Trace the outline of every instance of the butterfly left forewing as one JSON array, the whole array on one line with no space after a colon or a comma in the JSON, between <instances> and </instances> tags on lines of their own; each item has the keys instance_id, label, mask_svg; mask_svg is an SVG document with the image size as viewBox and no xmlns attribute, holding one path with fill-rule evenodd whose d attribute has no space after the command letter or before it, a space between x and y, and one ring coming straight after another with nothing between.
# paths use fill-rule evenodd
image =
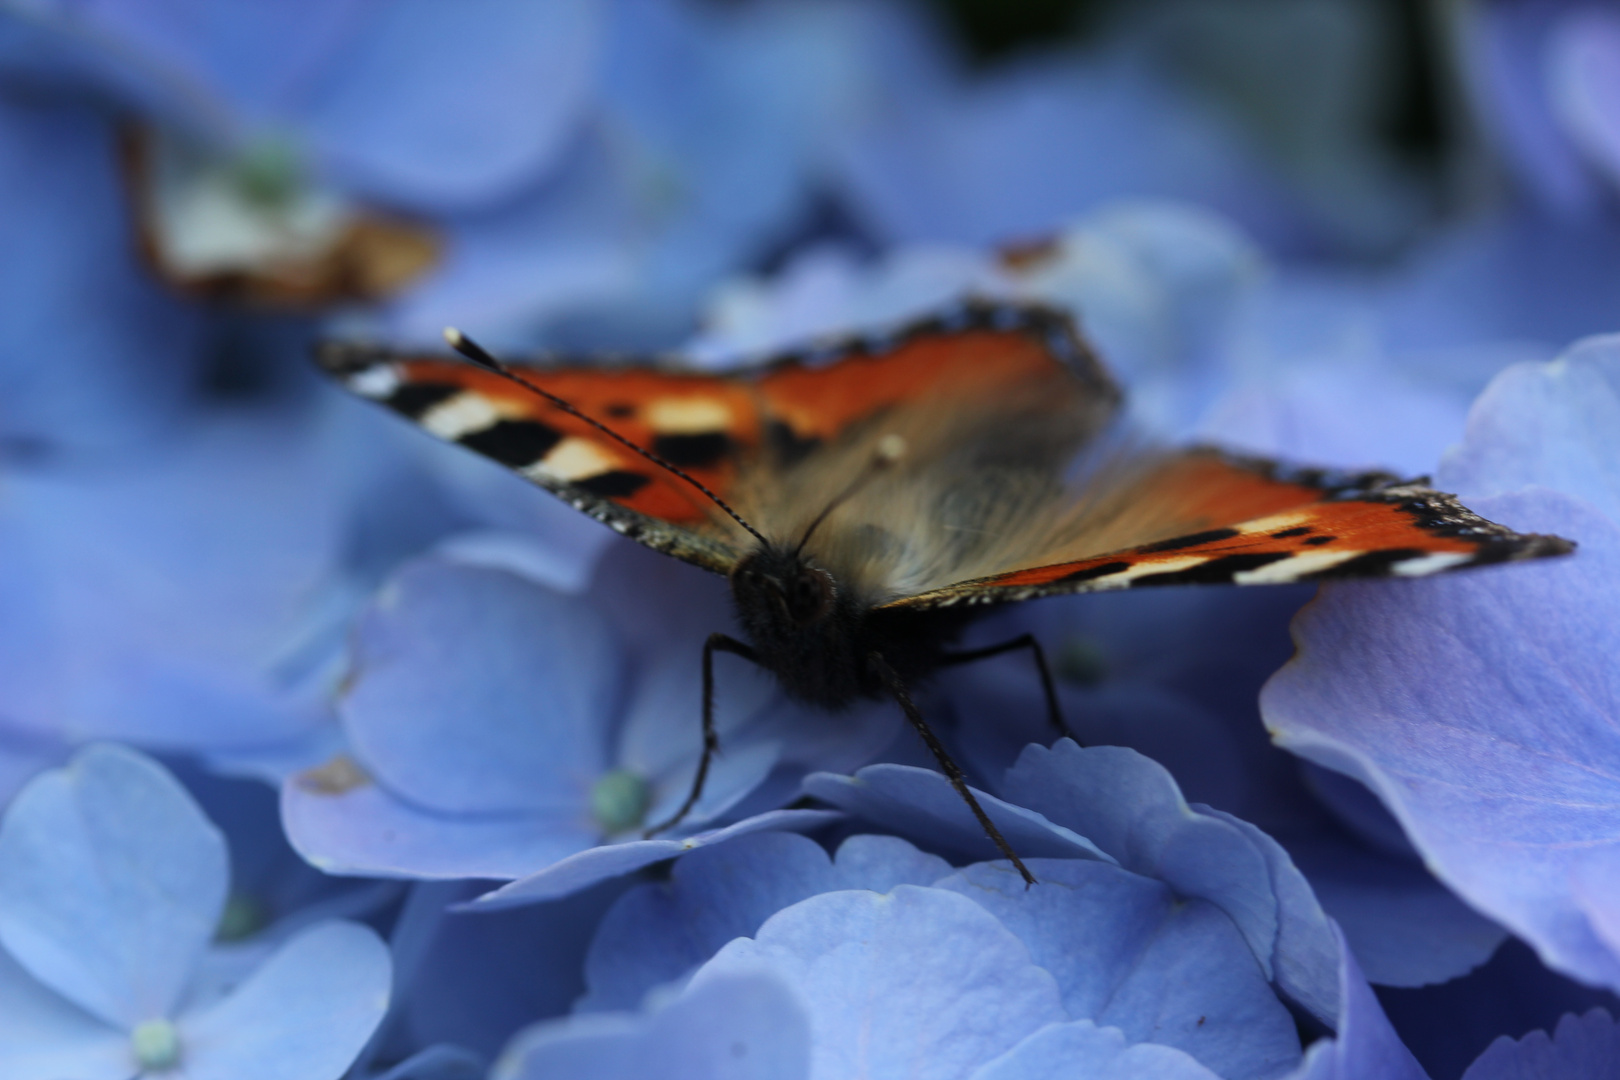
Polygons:
<instances>
[{"instance_id":1,"label":"butterfly left forewing","mask_svg":"<svg viewBox=\"0 0 1620 1080\"><path fill-rule=\"evenodd\" d=\"M455 361L407 355L357 344L327 343L319 353L320 364L357 394L382 403L438 437L489 457L640 543L723 574L736 562L738 539L698 491L606 434L502 376ZM515 373L611 425L616 433L674 465L723 497L760 439L753 393L736 381L703 374L663 371L650 367L618 368L561 365L514 367Z\"/></svg>"},{"instance_id":2,"label":"butterfly left forewing","mask_svg":"<svg viewBox=\"0 0 1620 1080\"><path fill-rule=\"evenodd\" d=\"M922 609L1010 602L1042 596L1177 584L1275 584L1375 576L1413 577L1472 566L1570 553L1575 545L1560 537L1518 533L1472 513L1452 496L1418 484L1401 484L1385 473L1340 474L1318 470L1288 470L1271 463L1195 448L1137 477L1129 504L1138 523L1152 522L1158 534L1127 545L1089 537L1093 551L1080 554L1071 549L1089 538L1075 537L1062 557L1032 555L1029 564L892 600L884 607ZM1099 532L1117 542L1121 534L1117 528Z\"/></svg>"}]
</instances>

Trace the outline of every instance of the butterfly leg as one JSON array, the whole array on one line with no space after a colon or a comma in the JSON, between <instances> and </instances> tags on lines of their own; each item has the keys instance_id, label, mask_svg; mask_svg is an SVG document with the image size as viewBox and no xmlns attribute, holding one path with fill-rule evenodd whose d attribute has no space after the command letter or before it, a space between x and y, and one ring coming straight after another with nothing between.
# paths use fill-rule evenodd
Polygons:
<instances>
[{"instance_id":1,"label":"butterfly leg","mask_svg":"<svg viewBox=\"0 0 1620 1080\"><path fill-rule=\"evenodd\" d=\"M1018 871L1029 887L1035 884L1036 880L993 823L965 782L964 775L924 719L913 701L905 684L899 675L880 653L871 652L868 660L938 762L956 792L967 804L987 836Z\"/></svg>"},{"instance_id":2,"label":"butterfly leg","mask_svg":"<svg viewBox=\"0 0 1620 1080\"><path fill-rule=\"evenodd\" d=\"M719 632L710 635L704 646L702 664L702 723L703 751L690 791L677 811L659 824L649 827L643 833L644 838L649 838L678 824L686 817L701 796L712 760L719 749L719 741L713 718L713 656L716 651L728 652L758 664L758 656L753 647Z\"/></svg>"},{"instance_id":3,"label":"butterfly leg","mask_svg":"<svg viewBox=\"0 0 1620 1080\"><path fill-rule=\"evenodd\" d=\"M1051 672L1043 650L1037 639L1029 632L1018 637L995 645L972 650L945 654L941 666L955 666L985 659L1026 647L1032 651L1045 695L1050 725L1062 736L1068 737L1079 745L1080 741L1066 723L1062 713Z\"/></svg>"}]
</instances>

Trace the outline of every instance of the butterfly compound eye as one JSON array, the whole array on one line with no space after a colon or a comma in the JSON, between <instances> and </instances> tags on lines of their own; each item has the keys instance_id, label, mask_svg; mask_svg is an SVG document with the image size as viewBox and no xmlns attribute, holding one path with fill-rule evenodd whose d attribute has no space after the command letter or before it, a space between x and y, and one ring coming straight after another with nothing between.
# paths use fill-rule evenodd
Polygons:
<instances>
[{"instance_id":1,"label":"butterfly compound eye","mask_svg":"<svg viewBox=\"0 0 1620 1080\"><path fill-rule=\"evenodd\" d=\"M833 590L829 575L825 571L803 566L788 582L784 597L790 617L797 623L802 625L817 621L830 612L833 602Z\"/></svg>"}]
</instances>

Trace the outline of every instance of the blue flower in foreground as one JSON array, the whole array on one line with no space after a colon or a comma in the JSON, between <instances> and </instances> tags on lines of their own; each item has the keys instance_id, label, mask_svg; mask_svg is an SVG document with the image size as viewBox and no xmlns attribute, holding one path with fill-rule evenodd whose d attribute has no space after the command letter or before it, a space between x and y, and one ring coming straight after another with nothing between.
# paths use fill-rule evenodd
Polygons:
<instances>
[{"instance_id":1,"label":"blue flower in foreground","mask_svg":"<svg viewBox=\"0 0 1620 1080\"><path fill-rule=\"evenodd\" d=\"M365 1044L387 1009L391 975L388 951L371 930L349 922L325 922L296 934L236 986L208 978L209 945L226 900L227 856L221 837L179 785L159 766L133 751L102 743L82 751L68 767L39 776L14 800L0 827L0 1071L10 1080L123 1080L172 1073L201 1080L337 1080Z\"/></svg>"},{"instance_id":2,"label":"blue flower in foreground","mask_svg":"<svg viewBox=\"0 0 1620 1080\"><path fill-rule=\"evenodd\" d=\"M1551 1037L1544 1031L1534 1031L1517 1041L1505 1036L1495 1041L1464 1073L1463 1080L1608 1080L1620 1074L1620 1028L1604 1009L1595 1009L1580 1017L1568 1015L1561 1019Z\"/></svg>"},{"instance_id":3,"label":"blue flower in foreground","mask_svg":"<svg viewBox=\"0 0 1620 1080\"><path fill-rule=\"evenodd\" d=\"M1620 344L1611 338L1585 342L1556 363L1509 368L1482 396L1470 417L1468 438L1439 473L1441 487L1491 496L1469 500L1480 512L1521 529L1556 532L1580 542L1575 556L1557 561L1387 587L1386 583L1331 585L1295 621L1298 656L1265 687L1261 708L1279 744L1363 782L1385 802L1432 870L1476 908L1528 940L1550 966L1588 982L1620 988L1620 694L1614 659L1620 652L1620 413Z\"/></svg>"},{"instance_id":4,"label":"blue flower in foreground","mask_svg":"<svg viewBox=\"0 0 1620 1080\"><path fill-rule=\"evenodd\" d=\"M1313 930L1298 916L1310 897L1282 859L1267 866L1264 837L1234 821L1158 806L1128 781L1095 797L1098 833L1126 856L1117 862L1079 835L1026 810L982 796L1001 827L1020 829L1015 845L1072 856L1029 859L1041 883L1029 889L1004 861L957 868L892 836L854 835L832 856L805 838L779 833L746 837L683 857L668 882L638 886L621 897L603 920L586 961L588 991L570 1020L541 1024L513 1041L495 1075L540 1078L568 1063L588 1063L603 1076L619 1075L656 1033L682 1027L681 1052L701 1052L695 1033L716 1030L740 1048L737 1075L837 1077L851 1075L973 1076L982 1080L1086 1074L1153 1077L1421 1077L1389 1028L1358 971L1318 912L1325 996L1337 1037L1321 1039L1303 1055L1294 1021L1267 975L1308 957ZM884 766L864 771L850 786L872 795L867 801L957 851L978 844L937 796L955 794L920 771ZM1141 778L1163 771L1127 752L1072 749L1037 762L1065 774L1080 761ZM787 1031L790 1048L809 1036L802 1052L756 1060L773 1024ZM1080 803L1096 774L1083 770L1047 787L1067 787ZM1268 918L1277 955L1255 953L1253 935ZM736 1007L750 982L763 1016Z\"/></svg>"},{"instance_id":5,"label":"blue flower in foreground","mask_svg":"<svg viewBox=\"0 0 1620 1080\"><path fill-rule=\"evenodd\" d=\"M689 791L700 748L700 655L705 634L728 623L723 584L658 556L636 552L643 565L615 566L590 597L567 596L505 570L431 558L406 568L386 587L359 627L351 686L340 705L353 756L288 782L283 809L290 837L305 856L329 871L397 876L523 879L502 892L501 899L542 899L681 853L713 837L696 829L727 823L723 832L821 824L830 816L822 811L773 811L795 796L799 775L821 761L863 761L891 738L899 718L876 708L827 718L782 706L770 679L742 664L718 663L717 721L723 747L691 818L668 837L640 840L640 829L673 813Z\"/></svg>"}]
</instances>

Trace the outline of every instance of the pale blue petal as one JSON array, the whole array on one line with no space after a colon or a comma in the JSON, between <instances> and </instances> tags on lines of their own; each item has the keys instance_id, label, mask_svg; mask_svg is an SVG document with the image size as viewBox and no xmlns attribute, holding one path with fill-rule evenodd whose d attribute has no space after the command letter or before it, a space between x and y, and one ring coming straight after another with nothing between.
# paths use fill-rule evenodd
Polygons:
<instances>
[{"instance_id":1,"label":"pale blue petal","mask_svg":"<svg viewBox=\"0 0 1620 1080\"><path fill-rule=\"evenodd\" d=\"M1150 1043L1129 1043L1117 1027L1100 1027L1087 1019L1042 1028L1011 1050L973 1072L969 1080L1072 1080L1078 1076L1091 1080L1218 1080L1218 1075L1181 1050Z\"/></svg>"},{"instance_id":2,"label":"pale blue petal","mask_svg":"<svg viewBox=\"0 0 1620 1080\"><path fill-rule=\"evenodd\" d=\"M491 1080L549 1080L560 1077L601 1078L633 1077L646 1080L803 1080L810 1075L810 1030L804 1008L790 982L759 971L715 977L649 1016L591 1016L540 1025L516 1037L491 1073Z\"/></svg>"},{"instance_id":3,"label":"pale blue petal","mask_svg":"<svg viewBox=\"0 0 1620 1080\"><path fill-rule=\"evenodd\" d=\"M336 921L316 925L288 941L228 997L200 1012L181 1017L179 1025L186 1080L336 1080L344 1074L387 1012L391 989L392 967L387 946L369 928L353 923Z\"/></svg>"},{"instance_id":4,"label":"pale blue petal","mask_svg":"<svg viewBox=\"0 0 1620 1080\"><path fill-rule=\"evenodd\" d=\"M1219 813L1194 810L1184 801L1173 779L1163 767L1131 750L1112 747L1081 748L1062 739L1050 749L1029 746L1003 782L1024 804L1090 839L1128 870L1164 881L1182 895L1210 900L1233 918L1268 975L1278 986L1325 1022L1337 1011L1331 930L1309 887L1279 846L1254 827Z\"/></svg>"},{"instance_id":5,"label":"pale blue petal","mask_svg":"<svg viewBox=\"0 0 1620 1080\"><path fill-rule=\"evenodd\" d=\"M132 1074L128 1034L95 1018L39 983L0 948L0 1074L8 1080L61 1080L64 1076L80 1080L126 1080Z\"/></svg>"},{"instance_id":6,"label":"pale blue petal","mask_svg":"<svg viewBox=\"0 0 1620 1080\"><path fill-rule=\"evenodd\" d=\"M1567 1014L1561 1018L1551 1037L1543 1030L1533 1031L1516 1041L1507 1036L1499 1037L1464 1073L1463 1080L1613 1080L1620 1075L1620 1028L1605 1009L1597 1008L1581 1016Z\"/></svg>"},{"instance_id":7,"label":"pale blue petal","mask_svg":"<svg viewBox=\"0 0 1620 1080\"><path fill-rule=\"evenodd\" d=\"M371 781L362 779L357 786L336 790L305 775L291 777L282 787L282 815L289 842L307 860L326 873L411 878L518 878L598 843L599 833L582 812L550 816L527 813L449 815L415 805Z\"/></svg>"},{"instance_id":8,"label":"pale blue petal","mask_svg":"<svg viewBox=\"0 0 1620 1080\"><path fill-rule=\"evenodd\" d=\"M108 1023L124 1028L168 1015L177 1003L218 922L227 889L228 862L223 837L168 772L144 756L119 746L99 744L80 752L68 767L37 776L19 795L0 824L0 940L37 979Z\"/></svg>"},{"instance_id":9,"label":"pale blue petal","mask_svg":"<svg viewBox=\"0 0 1620 1080\"><path fill-rule=\"evenodd\" d=\"M511 0L466 0L448 7L433 0L399 0L372 8L320 85L298 103L301 123L337 180L393 201L434 209L497 199L542 175L565 145L589 101L597 59L601 14L598 0L549 0L543 4Z\"/></svg>"},{"instance_id":10,"label":"pale blue petal","mask_svg":"<svg viewBox=\"0 0 1620 1080\"><path fill-rule=\"evenodd\" d=\"M447 812L496 814L518 812L587 816L589 786L605 768L624 682L619 646L607 624L590 605L510 574L426 559L403 569L380 593L358 627L350 688L340 706L357 758L387 786L423 806Z\"/></svg>"},{"instance_id":11,"label":"pale blue petal","mask_svg":"<svg viewBox=\"0 0 1620 1080\"><path fill-rule=\"evenodd\" d=\"M1341 1011L1334 1021L1335 1038L1319 1040L1310 1047L1303 1063L1289 1080L1428 1080L1427 1075L1394 1031L1348 948L1340 937L1339 999Z\"/></svg>"},{"instance_id":12,"label":"pale blue petal","mask_svg":"<svg viewBox=\"0 0 1620 1080\"><path fill-rule=\"evenodd\" d=\"M693 976L693 991L722 976L766 970L788 979L806 1003L812 1034L812 1075L820 1080L856 1076L905 1076L926 1080L958 1076L1003 1052L1046 1024L1067 1020L1053 977L1032 962L1024 945L979 905L945 890L903 885L884 896L864 890L824 893L779 912L762 926L755 939L735 939Z\"/></svg>"},{"instance_id":13,"label":"pale blue petal","mask_svg":"<svg viewBox=\"0 0 1620 1080\"><path fill-rule=\"evenodd\" d=\"M1361 780L1389 806L1433 872L1478 910L1528 940L1551 966L1590 982L1620 987L1620 961L1587 914L1573 877L1585 864L1613 855L1615 807L1620 801L1620 688L1614 611L1620 610L1620 527L1588 506L1543 490L1475 502L1478 512L1519 527L1575 537L1582 545L1573 557L1409 583L1370 583L1330 587L1295 620L1298 656L1266 685L1260 705L1274 736L1285 748Z\"/></svg>"},{"instance_id":14,"label":"pale blue petal","mask_svg":"<svg viewBox=\"0 0 1620 1080\"><path fill-rule=\"evenodd\" d=\"M821 845L798 835L763 832L693 852L677 861L667 882L637 886L619 899L603 918L584 962L588 990L576 1008L577 1013L638 1009L650 989L685 976L734 938L752 936L769 917L783 908L814 895L848 887Z\"/></svg>"},{"instance_id":15,"label":"pale blue petal","mask_svg":"<svg viewBox=\"0 0 1620 1080\"><path fill-rule=\"evenodd\" d=\"M1033 959L1056 977L1068 1016L1118 1028L1133 1042L1153 1042L1181 1049L1222 1076L1275 1077L1300 1061L1300 1045L1295 1025L1231 918L1210 903L1178 897L1166 885L1107 864L1080 860L1037 860L1031 867L1041 884L1031 890L985 863L970 867L936 886L961 893L990 911L1029 948Z\"/></svg>"},{"instance_id":16,"label":"pale blue petal","mask_svg":"<svg viewBox=\"0 0 1620 1080\"><path fill-rule=\"evenodd\" d=\"M597 846L556 862L544 869L487 894L475 903L481 907L533 902L561 897L603 881L712 844L720 844L736 837L767 830L811 831L841 819L841 814L817 810L774 810L751 817L727 826L679 839L652 839Z\"/></svg>"},{"instance_id":17,"label":"pale blue petal","mask_svg":"<svg viewBox=\"0 0 1620 1080\"><path fill-rule=\"evenodd\" d=\"M1615 522L1620 522L1620 336L1588 338L1551 363L1520 363L1500 373L1479 397L1469 415L1466 441L1446 456L1437 478L1442 487L1476 497L1503 493L1529 486L1547 487L1586 500Z\"/></svg>"},{"instance_id":18,"label":"pale blue petal","mask_svg":"<svg viewBox=\"0 0 1620 1080\"><path fill-rule=\"evenodd\" d=\"M1000 853L946 778L933 770L901 765L883 764L866 767L850 777L818 772L805 779L804 791L867 821L881 825L927 848L979 859L999 857ZM982 807L1020 857L1089 858L1113 861L1088 839L1029 810L980 791L974 791Z\"/></svg>"}]
</instances>

